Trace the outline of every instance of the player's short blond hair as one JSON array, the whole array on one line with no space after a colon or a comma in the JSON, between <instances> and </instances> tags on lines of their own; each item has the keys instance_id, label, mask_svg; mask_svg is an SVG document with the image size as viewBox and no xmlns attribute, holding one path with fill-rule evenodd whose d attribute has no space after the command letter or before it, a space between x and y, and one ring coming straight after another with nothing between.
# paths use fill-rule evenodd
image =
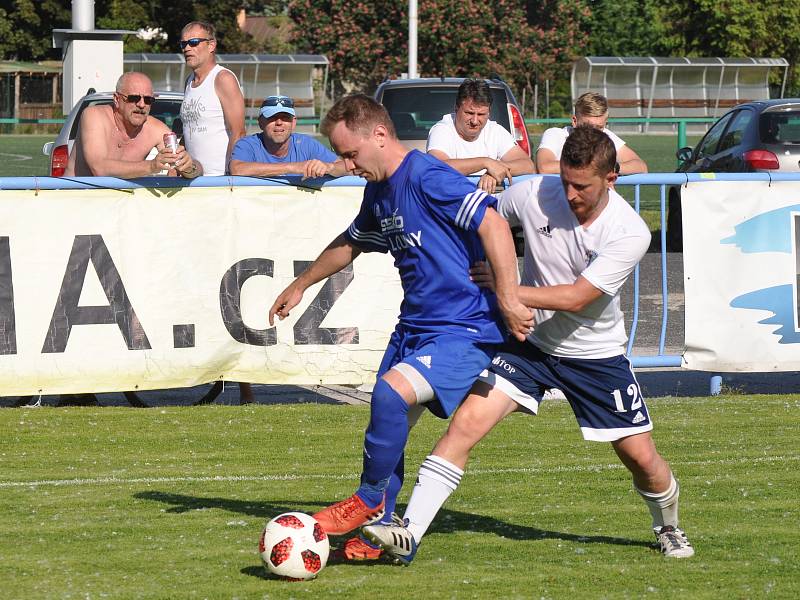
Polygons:
<instances>
[{"instance_id":1,"label":"player's short blond hair","mask_svg":"<svg viewBox=\"0 0 800 600\"><path fill-rule=\"evenodd\" d=\"M574 113L576 117L600 117L606 115L608 111L608 103L606 97L596 92L586 92L577 99L574 105Z\"/></svg>"}]
</instances>

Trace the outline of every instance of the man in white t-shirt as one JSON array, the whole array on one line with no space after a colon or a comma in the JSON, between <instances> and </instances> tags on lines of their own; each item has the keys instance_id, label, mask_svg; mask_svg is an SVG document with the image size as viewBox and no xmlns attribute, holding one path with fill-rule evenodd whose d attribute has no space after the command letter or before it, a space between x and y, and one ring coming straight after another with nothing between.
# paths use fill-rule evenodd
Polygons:
<instances>
[{"instance_id":1,"label":"man in white t-shirt","mask_svg":"<svg viewBox=\"0 0 800 600\"><path fill-rule=\"evenodd\" d=\"M658 454L651 435L652 425L640 388L624 352L626 337L619 296L620 289L647 249L652 235L643 221L612 187L616 179L616 154L610 138L592 126L577 126L563 147L560 178L532 178L509 188L499 196L498 211L512 223L521 223L527 240L520 298L526 306L535 309L535 324L525 342L507 342L496 354L452 419L449 428L422 465L403 520L390 525L364 526L363 534L397 562L407 564L415 557L417 545L440 508L459 484L471 449L500 421L515 410L536 414L545 389L555 387L564 391L586 440L609 442L632 476L634 486L651 512L653 530L664 556L679 558L692 556L695 552L678 524L678 485L667 462ZM483 265L472 270L473 281L492 286L492 274Z\"/></svg>"},{"instance_id":2,"label":"man in white t-shirt","mask_svg":"<svg viewBox=\"0 0 800 600\"><path fill-rule=\"evenodd\" d=\"M491 194L505 178L511 184L513 175L536 173L535 166L530 158L516 143L512 134L499 124L489 119L492 100L491 89L485 80L468 78L459 86L454 113L446 115L432 127L428 137L426 149L428 153L445 162L464 175L480 174L479 188Z\"/></svg>"},{"instance_id":3,"label":"man in white t-shirt","mask_svg":"<svg viewBox=\"0 0 800 600\"><path fill-rule=\"evenodd\" d=\"M543 134L536 155L536 162L539 174L558 174L560 157L565 141L575 126L582 125L589 125L602 130L613 141L617 154L617 159L619 167L618 173L622 175L638 173L648 173L647 165L622 139L606 128L608 117L608 107L607 100L603 95L592 92L587 92L580 96L575 103L571 126L560 128L548 128Z\"/></svg>"}]
</instances>

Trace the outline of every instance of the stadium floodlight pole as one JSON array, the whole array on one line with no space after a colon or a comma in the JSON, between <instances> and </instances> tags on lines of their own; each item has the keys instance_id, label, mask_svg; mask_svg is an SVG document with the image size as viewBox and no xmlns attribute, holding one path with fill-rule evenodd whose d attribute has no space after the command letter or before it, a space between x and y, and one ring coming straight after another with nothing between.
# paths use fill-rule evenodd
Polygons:
<instances>
[{"instance_id":1,"label":"stadium floodlight pole","mask_svg":"<svg viewBox=\"0 0 800 600\"><path fill-rule=\"evenodd\" d=\"M417 68L417 27L418 23L417 0L409 0L409 27L408 50L408 78L414 78L418 77Z\"/></svg>"}]
</instances>

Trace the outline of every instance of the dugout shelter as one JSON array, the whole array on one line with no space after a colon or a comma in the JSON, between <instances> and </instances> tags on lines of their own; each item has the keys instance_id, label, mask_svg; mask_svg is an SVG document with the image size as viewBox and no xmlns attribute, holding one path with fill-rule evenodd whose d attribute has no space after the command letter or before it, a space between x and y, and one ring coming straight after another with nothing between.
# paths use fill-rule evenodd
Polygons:
<instances>
[{"instance_id":1,"label":"dugout shelter","mask_svg":"<svg viewBox=\"0 0 800 600\"><path fill-rule=\"evenodd\" d=\"M783 97L788 73L789 63L783 58L656 57L604 57L588 56L575 62L571 73L571 92L573 103L583 93L593 91L602 93L608 100L611 117L655 118L659 117L678 118L699 117L716 118L735 105L745 102L770 98L770 81L780 81L777 97ZM614 129L619 131L672 129L674 124L633 125L615 124ZM700 131L705 131L705 125L694 125Z\"/></svg>"},{"instance_id":2,"label":"dugout shelter","mask_svg":"<svg viewBox=\"0 0 800 600\"><path fill-rule=\"evenodd\" d=\"M0 61L0 118L9 119L53 119L61 116L62 68L60 63L52 62L35 63L11 61ZM47 131L48 125L30 125L37 134ZM14 126L7 124L2 126L10 131Z\"/></svg>"}]
</instances>

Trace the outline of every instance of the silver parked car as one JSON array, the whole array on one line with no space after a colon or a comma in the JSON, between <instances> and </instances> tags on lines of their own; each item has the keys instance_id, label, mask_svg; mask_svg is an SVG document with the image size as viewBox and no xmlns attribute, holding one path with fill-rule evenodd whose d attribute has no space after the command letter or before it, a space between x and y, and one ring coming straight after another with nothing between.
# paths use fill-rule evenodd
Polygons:
<instances>
[{"instance_id":1,"label":"silver parked car","mask_svg":"<svg viewBox=\"0 0 800 600\"><path fill-rule=\"evenodd\" d=\"M73 107L66 119L55 141L44 144L43 149L43 154L50 157L50 175L54 177L60 177L64 175L70 153L77 135L81 115L86 107L96 105L112 104L113 92L94 92L86 95ZM184 94L181 92L163 91L155 93L156 99L150 108L150 115L162 121L169 127L180 134L182 129L179 116Z\"/></svg>"}]
</instances>

